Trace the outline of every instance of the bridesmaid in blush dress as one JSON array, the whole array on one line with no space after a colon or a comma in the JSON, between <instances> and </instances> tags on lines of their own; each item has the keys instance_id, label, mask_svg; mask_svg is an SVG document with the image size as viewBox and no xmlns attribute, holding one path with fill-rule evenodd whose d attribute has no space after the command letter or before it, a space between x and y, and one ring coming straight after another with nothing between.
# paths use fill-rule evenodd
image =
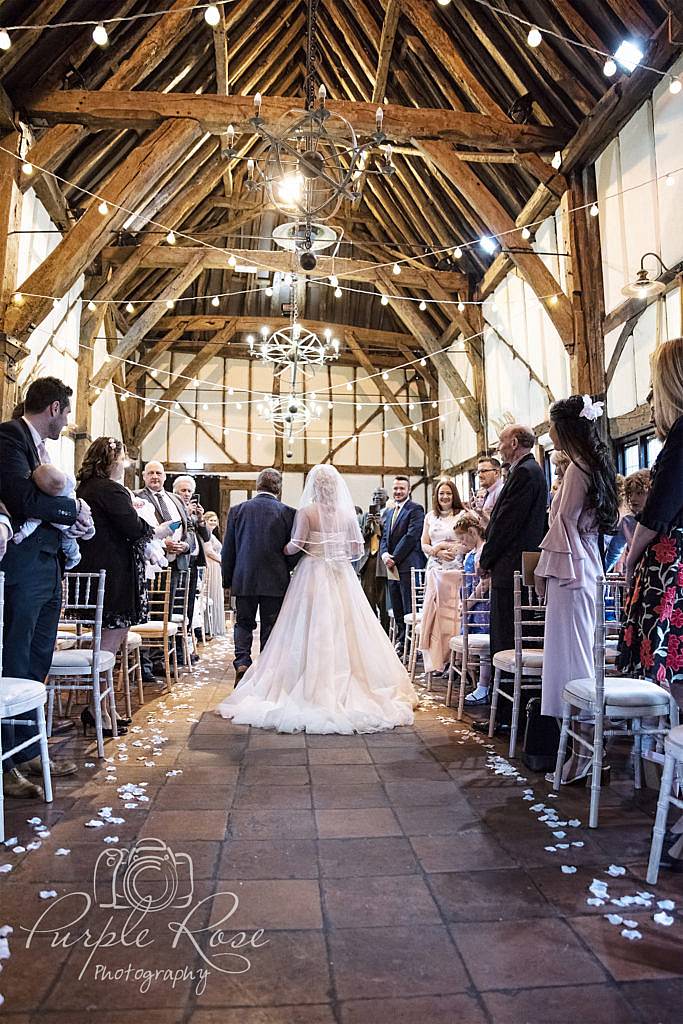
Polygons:
<instances>
[{"instance_id":1,"label":"bridesmaid in blush dress","mask_svg":"<svg viewBox=\"0 0 683 1024\"><path fill-rule=\"evenodd\" d=\"M542 715L561 717L563 709L562 692L568 682L575 679L592 678L594 674L593 651L595 624L595 596L597 579L603 573L598 534L613 532L618 516L615 470L608 449L597 433L596 422L602 412L602 403L591 401L590 397L577 395L553 404L550 410L550 436L555 447L567 453L570 461L551 506L549 530L541 543L541 555L535 572L537 593L546 597L546 612L541 707ZM585 778L592 764L587 747L576 743L577 748L564 766L562 781L568 783Z\"/></svg>"}]
</instances>

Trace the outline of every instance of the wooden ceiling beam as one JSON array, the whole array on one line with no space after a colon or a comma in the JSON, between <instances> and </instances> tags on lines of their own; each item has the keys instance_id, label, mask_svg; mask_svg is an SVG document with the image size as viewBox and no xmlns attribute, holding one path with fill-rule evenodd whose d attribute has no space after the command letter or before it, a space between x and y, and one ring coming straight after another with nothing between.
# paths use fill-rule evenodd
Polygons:
<instances>
[{"instance_id":1,"label":"wooden ceiling beam","mask_svg":"<svg viewBox=\"0 0 683 1024\"><path fill-rule=\"evenodd\" d=\"M23 303L9 307L5 316L5 331L21 340L27 338L33 324L39 324L51 309L53 298L62 298L129 216L127 211L143 202L153 188L156 177L196 140L200 132L196 122L179 121L157 130L136 148L113 172L101 188L101 193L111 205L103 216L93 204L28 278L18 286L17 291L25 295Z\"/></svg>"},{"instance_id":2,"label":"wooden ceiling beam","mask_svg":"<svg viewBox=\"0 0 683 1024\"><path fill-rule=\"evenodd\" d=\"M165 302L179 298L202 270L201 260L195 258L167 285L159 295L157 301L149 305L121 339L107 362L98 371L91 382L92 392L90 398L91 403L96 399L95 388L103 388L111 381L114 370L120 361L128 358L139 346L147 334L162 318L166 310Z\"/></svg>"},{"instance_id":3,"label":"wooden ceiling beam","mask_svg":"<svg viewBox=\"0 0 683 1024\"><path fill-rule=\"evenodd\" d=\"M401 9L400 0L386 0L386 4L379 46L377 67L373 89L372 98L373 103L382 104L387 90L388 78Z\"/></svg>"},{"instance_id":4,"label":"wooden ceiling beam","mask_svg":"<svg viewBox=\"0 0 683 1024\"><path fill-rule=\"evenodd\" d=\"M201 257L205 269L228 269L232 265L228 262L233 254L238 263L257 266L259 270L284 273L292 272L304 277L304 272L297 268L291 254L285 251L250 249L232 249L228 252L210 248L177 245L173 246L164 245L142 256L139 267L181 267L190 259ZM318 255L317 267L311 272L313 282L334 274L340 279L362 281L373 283L377 280L381 265L368 261ZM412 266L402 270L401 281L407 286L428 289L431 282L438 281L446 288L456 291L465 291L468 286L467 276L457 271L437 271L426 267L420 271ZM128 260L135 252L135 247L116 246L107 248L103 252L103 259L113 264Z\"/></svg>"},{"instance_id":5,"label":"wooden ceiling beam","mask_svg":"<svg viewBox=\"0 0 683 1024\"><path fill-rule=\"evenodd\" d=\"M513 231L515 223L500 204L467 165L460 162L453 152L452 148L439 143L419 142L420 148L451 180L455 187L461 191L471 205L476 206L484 219L492 235L504 235L502 246L513 251L509 251L512 261L543 304L568 351L572 350L574 342L574 327L571 303L550 271L528 243L523 240L520 233ZM548 301L555 295L555 302Z\"/></svg>"},{"instance_id":6,"label":"wooden ceiling beam","mask_svg":"<svg viewBox=\"0 0 683 1024\"><path fill-rule=\"evenodd\" d=\"M191 382L204 367L219 351L222 347L231 341L235 330L233 322L217 333L211 341L207 343L201 351L197 353L183 369L181 373L175 376L167 385L163 401L167 403L176 401L185 390L189 387ZM140 447L145 438L168 410L167 406L160 407L158 412L154 408L145 415L135 430L133 437L133 442L136 447Z\"/></svg>"},{"instance_id":7,"label":"wooden ceiling beam","mask_svg":"<svg viewBox=\"0 0 683 1024\"><path fill-rule=\"evenodd\" d=\"M173 6L156 22L130 56L101 87L102 92L124 89L132 89L156 67L167 58L186 32L189 24L195 15L186 0L175 0ZM38 168L51 169L72 152L84 136L83 128L75 124L60 124L42 135L30 151L30 157L36 169L35 175L25 182L25 188L33 186L40 172Z\"/></svg>"},{"instance_id":8,"label":"wooden ceiling beam","mask_svg":"<svg viewBox=\"0 0 683 1024\"><path fill-rule=\"evenodd\" d=\"M253 97L242 95L221 96L137 91L101 91L69 90L53 92L34 98L28 97L23 106L34 125L80 124L94 131L107 128L128 128L142 131L154 128L167 119L195 118L203 130L220 135L231 122L237 132L253 132ZM384 130L389 139L407 143L413 138L435 138L455 143L503 150L512 149L532 152L556 149L567 142L566 132L533 124L516 124L506 119L500 111L476 113L443 109L419 109L388 104L384 108ZM332 100L327 105L329 109L351 120L357 132L370 135L375 132L375 103ZM292 98L266 95L262 98L261 116L272 129L292 106Z\"/></svg>"}]
</instances>

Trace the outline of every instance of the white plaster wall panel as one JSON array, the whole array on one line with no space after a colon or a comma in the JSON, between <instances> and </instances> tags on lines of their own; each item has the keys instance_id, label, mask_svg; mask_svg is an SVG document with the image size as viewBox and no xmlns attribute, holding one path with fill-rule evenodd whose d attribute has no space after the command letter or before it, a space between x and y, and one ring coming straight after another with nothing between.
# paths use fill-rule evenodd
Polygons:
<instances>
[{"instance_id":1,"label":"white plaster wall panel","mask_svg":"<svg viewBox=\"0 0 683 1024\"><path fill-rule=\"evenodd\" d=\"M658 337L665 337L665 332L658 329L665 320L665 312L663 304L655 303L648 307L635 325L633 336L632 354L635 395L635 405L643 403L650 388L650 355L655 349Z\"/></svg>"},{"instance_id":2,"label":"white plaster wall panel","mask_svg":"<svg viewBox=\"0 0 683 1024\"><path fill-rule=\"evenodd\" d=\"M656 184L660 232L661 256L665 264L670 266L683 260L683 204L681 200L683 185L683 112L681 108L681 95L672 95L668 88L668 79L664 79L654 92L653 99L654 121L654 142L658 180ZM683 58L680 58L674 69L675 74L683 74ZM662 175L672 175L673 185L668 185Z\"/></svg>"},{"instance_id":3,"label":"white plaster wall panel","mask_svg":"<svg viewBox=\"0 0 683 1024\"><path fill-rule=\"evenodd\" d=\"M547 255L559 252L555 220L553 217L549 217L538 226L532 246L535 251L539 253L539 257L558 282L560 281L560 267L561 259L556 255Z\"/></svg>"},{"instance_id":4,"label":"white plaster wall panel","mask_svg":"<svg viewBox=\"0 0 683 1024\"><path fill-rule=\"evenodd\" d=\"M627 279L632 279L639 267L642 254L651 250L658 251L660 242L657 203L657 183L651 180L658 173L655 158L651 106L647 102L620 132L620 151L622 182L621 188L633 191L625 192L621 199L611 199L606 202L617 203L623 200L627 212L624 219L627 261Z\"/></svg>"},{"instance_id":5,"label":"white plaster wall panel","mask_svg":"<svg viewBox=\"0 0 683 1024\"><path fill-rule=\"evenodd\" d=\"M610 416L623 415L636 407L636 387L634 371L633 338L631 337L627 342L621 358L617 365L611 386L608 392L608 409Z\"/></svg>"},{"instance_id":6,"label":"white plaster wall panel","mask_svg":"<svg viewBox=\"0 0 683 1024\"><path fill-rule=\"evenodd\" d=\"M618 137L612 141L596 161L596 181L600 214L599 221L605 300L605 307L608 311L619 305L623 298L621 291L628 273L628 262L623 198L620 194L622 187L622 181L620 157L620 141Z\"/></svg>"},{"instance_id":7,"label":"white plaster wall panel","mask_svg":"<svg viewBox=\"0 0 683 1024\"><path fill-rule=\"evenodd\" d=\"M672 339L683 335L683 326L681 322L681 307L682 301L680 288L668 293L665 297L666 313L667 339Z\"/></svg>"}]
</instances>

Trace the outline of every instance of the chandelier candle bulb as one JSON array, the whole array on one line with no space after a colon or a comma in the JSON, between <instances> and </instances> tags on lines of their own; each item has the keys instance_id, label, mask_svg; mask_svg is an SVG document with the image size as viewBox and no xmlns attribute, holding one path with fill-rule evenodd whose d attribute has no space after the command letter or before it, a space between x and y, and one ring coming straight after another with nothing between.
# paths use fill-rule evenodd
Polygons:
<instances>
[{"instance_id":1,"label":"chandelier candle bulb","mask_svg":"<svg viewBox=\"0 0 683 1024\"><path fill-rule=\"evenodd\" d=\"M326 87L322 83L318 90L318 98L320 102L321 107L324 107L327 93L326 92Z\"/></svg>"},{"instance_id":2,"label":"chandelier candle bulb","mask_svg":"<svg viewBox=\"0 0 683 1024\"><path fill-rule=\"evenodd\" d=\"M257 92L254 97L254 106L257 117L260 115L261 108L262 102L262 97L260 92Z\"/></svg>"},{"instance_id":3,"label":"chandelier candle bulb","mask_svg":"<svg viewBox=\"0 0 683 1024\"><path fill-rule=\"evenodd\" d=\"M384 116L382 107L378 107L376 110L375 120L377 132L382 132L383 120L383 116Z\"/></svg>"}]
</instances>

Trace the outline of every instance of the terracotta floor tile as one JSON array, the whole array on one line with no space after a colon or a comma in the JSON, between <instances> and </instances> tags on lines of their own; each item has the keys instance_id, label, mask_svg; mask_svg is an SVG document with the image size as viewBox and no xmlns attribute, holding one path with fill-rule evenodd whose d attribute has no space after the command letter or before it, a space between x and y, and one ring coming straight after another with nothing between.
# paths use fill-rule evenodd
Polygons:
<instances>
[{"instance_id":1,"label":"terracotta floor tile","mask_svg":"<svg viewBox=\"0 0 683 1024\"><path fill-rule=\"evenodd\" d=\"M392 810L388 807L335 810L316 810L315 815L319 839L374 837L398 836L403 833Z\"/></svg>"},{"instance_id":2,"label":"terracotta floor tile","mask_svg":"<svg viewBox=\"0 0 683 1024\"><path fill-rule=\"evenodd\" d=\"M312 789L314 806L318 809L333 809L379 807L388 806L388 799L384 790L380 784L367 783L367 784L314 785Z\"/></svg>"},{"instance_id":3,"label":"terracotta floor tile","mask_svg":"<svg viewBox=\"0 0 683 1024\"><path fill-rule=\"evenodd\" d=\"M552 916L555 912L536 887L531 877L520 869L503 867L497 870L482 870L467 872L441 872L428 875L429 886L447 921L489 921Z\"/></svg>"},{"instance_id":4,"label":"terracotta floor tile","mask_svg":"<svg viewBox=\"0 0 683 1024\"><path fill-rule=\"evenodd\" d=\"M223 877L216 881L216 894L234 894L239 902L232 913L230 896L216 896L212 920L219 920L224 914L231 913L224 929L231 931L252 931L261 928L267 933L276 930L322 929L322 915L319 886L317 880L257 880L231 879Z\"/></svg>"},{"instance_id":5,"label":"terracotta floor tile","mask_svg":"<svg viewBox=\"0 0 683 1024\"><path fill-rule=\"evenodd\" d=\"M205 810L193 816L182 810L154 810L149 815L141 831L141 835L156 836L170 842L176 840L223 840L226 832L228 811L224 810Z\"/></svg>"},{"instance_id":6,"label":"terracotta floor tile","mask_svg":"<svg viewBox=\"0 0 683 1024\"><path fill-rule=\"evenodd\" d=\"M240 785L236 792L233 804L234 809L242 810L247 808L264 809L272 808L277 809L306 809L312 807L311 790L308 785L285 785L269 787L262 785Z\"/></svg>"},{"instance_id":7,"label":"terracotta floor tile","mask_svg":"<svg viewBox=\"0 0 683 1024\"><path fill-rule=\"evenodd\" d=\"M477 827L452 835L430 836L415 836L410 840L424 872L440 872L477 871L489 868L502 868L509 862L505 851L490 833L483 829Z\"/></svg>"},{"instance_id":8,"label":"terracotta floor tile","mask_svg":"<svg viewBox=\"0 0 683 1024\"><path fill-rule=\"evenodd\" d=\"M617 989L606 984L548 987L507 992L486 992L482 997L494 1024L573 1024L578 1021L587 1024L635 1024L639 1019ZM660 1016L647 1019L662 1021Z\"/></svg>"},{"instance_id":9,"label":"terracotta floor tile","mask_svg":"<svg viewBox=\"0 0 683 1024\"><path fill-rule=\"evenodd\" d=\"M195 786L178 786L173 784L176 779L171 779L169 783L161 788L154 798L153 805L153 810L181 810L196 811L227 809L232 804L235 794L235 785Z\"/></svg>"},{"instance_id":10,"label":"terracotta floor tile","mask_svg":"<svg viewBox=\"0 0 683 1024\"><path fill-rule=\"evenodd\" d=\"M316 837L315 821L311 810L254 809L237 809L230 812L229 821L229 836L235 839L311 839Z\"/></svg>"},{"instance_id":11,"label":"terracotta floor tile","mask_svg":"<svg viewBox=\"0 0 683 1024\"><path fill-rule=\"evenodd\" d=\"M285 750L302 748L306 748L306 738L304 734L290 734L292 735L281 734L274 731L251 729L248 738L248 747L249 751L272 748L278 750Z\"/></svg>"},{"instance_id":12,"label":"terracotta floor tile","mask_svg":"<svg viewBox=\"0 0 683 1024\"><path fill-rule=\"evenodd\" d=\"M321 877L363 877L369 875L406 875L415 873L418 869L417 861L407 839L403 838L364 838L360 839L324 839L319 841L318 850Z\"/></svg>"},{"instance_id":13,"label":"terracotta floor tile","mask_svg":"<svg viewBox=\"0 0 683 1024\"><path fill-rule=\"evenodd\" d=\"M632 907L626 912L629 918L635 920L642 935L642 940L631 941L621 936L622 926L611 926L604 918L581 917L568 919L572 927L616 981L643 981L683 977L683 959L681 942L675 927L667 928L655 925L652 921L652 913L631 913ZM619 908L612 908L623 916L624 912Z\"/></svg>"},{"instance_id":14,"label":"terracotta floor tile","mask_svg":"<svg viewBox=\"0 0 683 1024\"><path fill-rule=\"evenodd\" d=\"M291 839L247 840L227 840L223 845L218 870L218 878L237 879L316 878L318 874L317 850L315 841Z\"/></svg>"},{"instance_id":15,"label":"terracotta floor tile","mask_svg":"<svg viewBox=\"0 0 683 1024\"><path fill-rule=\"evenodd\" d=\"M336 879L328 878L321 881L326 915L333 927L343 928L354 927L380 927L404 925L441 924L441 915L423 879L416 875L408 876L349 878Z\"/></svg>"},{"instance_id":16,"label":"terracotta floor tile","mask_svg":"<svg viewBox=\"0 0 683 1024\"><path fill-rule=\"evenodd\" d=\"M265 765L301 766L308 764L308 751L306 747L297 747L290 749L278 749L273 747L257 748L249 746L241 762L246 767Z\"/></svg>"},{"instance_id":17,"label":"terracotta floor tile","mask_svg":"<svg viewBox=\"0 0 683 1024\"><path fill-rule=\"evenodd\" d=\"M625 998L639 1013L643 1021L656 1021L660 1024L679 1024L681 1016L681 1008L683 1004L683 980L673 980L636 982L622 985L621 990Z\"/></svg>"},{"instance_id":18,"label":"terracotta floor tile","mask_svg":"<svg viewBox=\"0 0 683 1024\"><path fill-rule=\"evenodd\" d=\"M336 929L330 931L329 940L334 969L335 989L340 1000L364 998L389 998L459 992L465 991L470 985L461 959L450 940L446 929L442 926L417 926L413 927Z\"/></svg>"},{"instance_id":19,"label":"terracotta floor tile","mask_svg":"<svg viewBox=\"0 0 683 1024\"><path fill-rule=\"evenodd\" d=\"M260 764L262 765L251 765L245 768L240 777L242 783L249 786L267 786L272 787L283 786L306 785L310 784L308 768L304 766L274 766Z\"/></svg>"},{"instance_id":20,"label":"terracotta floor tile","mask_svg":"<svg viewBox=\"0 0 683 1024\"><path fill-rule=\"evenodd\" d=\"M333 765L368 764L372 762L366 746L351 746L349 747L310 747L308 756L310 765Z\"/></svg>"},{"instance_id":21,"label":"terracotta floor tile","mask_svg":"<svg viewBox=\"0 0 683 1024\"><path fill-rule=\"evenodd\" d=\"M289 1005L252 1008L207 1010L200 1009L195 1011L189 1020L189 1024L335 1024L336 1019L331 1007L327 1005L313 1006L295 1006Z\"/></svg>"},{"instance_id":22,"label":"terracotta floor tile","mask_svg":"<svg viewBox=\"0 0 683 1024\"><path fill-rule=\"evenodd\" d=\"M555 919L520 920L518 916L517 920L452 924L451 932L475 985L482 991L515 988L528 988L549 985L579 985L605 982L606 976L593 955L587 951L565 922ZM555 955L548 956L551 949Z\"/></svg>"},{"instance_id":23,"label":"terracotta floor tile","mask_svg":"<svg viewBox=\"0 0 683 1024\"><path fill-rule=\"evenodd\" d=\"M451 808L447 806L394 806L394 811L398 818L404 831L408 835L444 835L461 832L465 828L475 827L480 821L478 815L468 807L464 811L460 808Z\"/></svg>"},{"instance_id":24,"label":"terracotta floor tile","mask_svg":"<svg viewBox=\"0 0 683 1024\"><path fill-rule=\"evenodd\" d=\"M328 957L325 941L320 931L303 931L299 932L275 931L264 937L268 942L260 948L249 951L250 968L242 974L221 974L214 970L208 981L205 993L197 998L197 1007L214 1006L222 1008L252 1006L269 1007L328 1003L330 996L330 979ZM288 1020L297 1019L292 1015Z\"/></svg>"},{"instance_id":25,"label":"terracotta floor tile","mask_svg":"<svg viewBox=\"0 0 683 1024\"><path fill-rule=\"evenodd\" d=\"M463 993L454 995L417 997L398 999L389 998L383 999L352 1000L341 1004L341 1024L418 1024L485 1024L487 1019L476 998Z\"/></svg>"},{"instance_id":26,"label":"terracotta floor tile","mask_svg":"<svg viewBox=\"0 0 683 1024\"><path fill-rule=\"evenodd\" d=\"M316 785L335 785L379 783L379 776L374 766L370 764L352 765L311 765L309 770L312 783Z\"/></svg>"}]
</instances>

